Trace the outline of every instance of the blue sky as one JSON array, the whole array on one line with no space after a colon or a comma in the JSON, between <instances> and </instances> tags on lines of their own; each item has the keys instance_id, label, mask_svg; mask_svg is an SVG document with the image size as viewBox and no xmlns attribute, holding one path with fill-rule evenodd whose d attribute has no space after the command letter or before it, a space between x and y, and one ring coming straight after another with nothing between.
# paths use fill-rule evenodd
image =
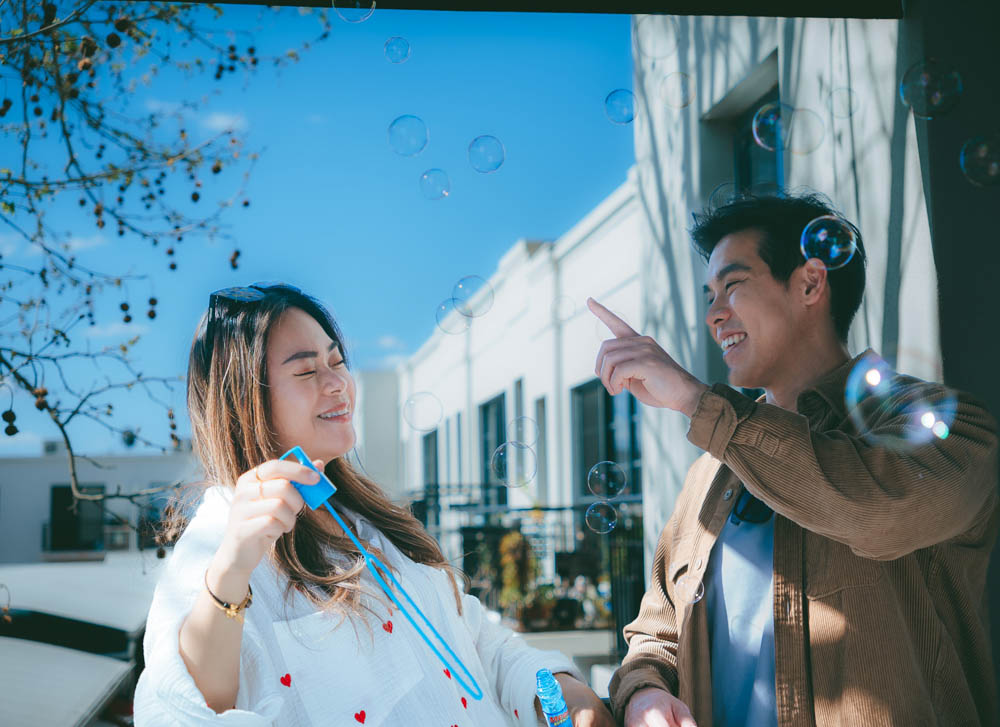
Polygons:
<instances>
[{"instance_id":1,"label":"blue sky","mask_svg":"<svg viewBox=\"0 0 1000 727\"><path fill-rule=\"evenodd\" d=\"M612 125L604 113L603 98L615 88L632 89L629 16L463 13L376 10L368 21L347 25L334 14L332 37L303 54L300 62L278 72L267 66L246 83L215 83L209 73L192 81L166 75L127 99L141 110L196 98L222 87L187 123L201 135L234 123L246 137L246 149L261 152L249 184L250 207L230 209L225 218L234 241L210 245L187 238L177 249L178 271L169 272L162 251L93 227L92 218L81 217L77 236L80 262L105 270L123 270L122 259L150 278L130 285L121 297L132 304L136 322L123 327L115 294L105 298L108 309L90 335L93 346L112 344L134 332L143 334L133 358L145 375L183 375L192 332L212 290L259 280L285 280L317 296L332 308L353 348L354 368L379 368L413 351L433 332L435 308L463 275L491 275L501 257L518 238L555 239L622 183L634 159L631 125ZM258 55L279 54L316 34L316 19L287 8L278 14L264 10L264 27L255 37ZM17 400L18 426L25 434L0 440L2 454L38 452L40 439L57 435L25 398ZM164 442L167 419L141 393L114 398L121 424L141 425L143 434ZM429 131L429 145L416 157L397 156L389 147L386 128L402 113L422 117ZM505 145L506 161L494 175L475 172L467 159L468 142L482 134L497 136ZM94 425L71 429L77 447L90 454L122 450L123 446ZM451 179L450 197L432 202L420 195L419 176L429 168L443 168ZM223 39L228 28L256 26L261 9L225 5L225 15L211 27ZM394 35L408 39L412 52L406 63L392 64L384 57L384 43ZM188 432L181 384L161 395L177 409L181 435ZM6 261L25 255L8 235L0 239ZM150 293L159 299L157 320L144 317ZM168 193L185 202L191 190L175 183ZM227 260L234 247L241 249L240 268L232 271ZM232 189L238 182L236 173L211 182Z\"/></svg>"}]
</instances>

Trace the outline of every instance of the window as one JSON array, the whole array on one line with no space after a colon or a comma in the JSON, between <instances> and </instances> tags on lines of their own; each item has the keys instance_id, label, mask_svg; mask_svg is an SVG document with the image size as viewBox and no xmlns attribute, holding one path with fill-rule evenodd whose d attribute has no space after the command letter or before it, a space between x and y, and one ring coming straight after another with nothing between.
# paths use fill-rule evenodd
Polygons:
<instances>
[{"instance_id":1,"label":"window","mask_svg":"<svg viewBox=\"0 0 1000 727\"><path fill-rule=\"evenodd\" d=\"M773 191L783 187L783 174L782 155L774 151L769 151L755 141L752 131L753 117L763 105L779 101L779 87L775 86L766 94L759 99L736 119L733 143L734 161L734 170L733 179L738 192L746 192L754 190L760 192Z\"/></svg>"},{"instance_id":2,"label":"window","mask_svg":"<svg viewBox=\"0 0 1000 727\"><path fill-rule=\"evenodd\" d=\"M573 430L574 494L577 500L591 500L596 499L587 486L587 476L590 469L599 462L611 460L623 468L628 479L627 495L641 495L641 458L639 434L639 413L636 399L627 390L612 398L599 380L593 380L574 389L571 393Z\"/></svg>"},{"instance_id":3,"label":"window","mask_svg":"<svg viewBox=\"0 0 1000 727\"><path fill-rule=\"evenodd\" d=\"M438 485L438 463L437 440L437 429L426 434L422 438L423 470L423 484L426 489L429 485Z\"/></svg>"},{"instance_id":4,"label":"window","mask_svg":"<svg viewBox=\"0 0 1000 727\"><path fill-rule=\"evenodd\" d=\"M548 503L547 470L546 409L545 396L535 400L535 409L534 414L537 427L537 440L535 446L537 469L536 479L538 500L543 504Z\"/></svg>"},{"instance_id":5,"label":"window","mask_svg":"<svg viewBox=\"0 0 1000 727\"><path fill-rule=\"evenodd\" d=\"M51 500L49 542L49 550L104 550L104 501L81 500L77 502L75 512L71 508L73 504L72 490L70 485L53 485L51 489ZM104 494L105 488L104 484L80 485L81 494Z\"/></svg>"},{"instance_id":6,"label":"window","mask_svg":"<svg viewBox=\"0 0 1000 727\"><path fill-rule=\"evenodd\" d=\"M458 484L462 482L463 478L462 461L462 416L460 411L456 415L456 450L457 480Z\"/></svg>"},{"instance_id":7,"label":"window","mask_svg":"<svg viewBox=\"0 0 1000 727\"><path fill-rule=\"evenodd\" d=\"M422 438L423 474L425 514L424 525L428 527L436 527L439 523L439 502L438 441L437 430L425 434Z\"/></svg>"},{"instance_id":8,"label":"window","mask_svg":"<svg viewBox=\"0 0 1000 727\"><path fill-rule=\"evenodd\" d=\"M494 471L491 464L493 455L497 448L506 441L505 395L501 394L480 406L480 425L481 481L483 485L483 502L488 505L507 505L507 491Z\"/></svg>"}]
</instances>

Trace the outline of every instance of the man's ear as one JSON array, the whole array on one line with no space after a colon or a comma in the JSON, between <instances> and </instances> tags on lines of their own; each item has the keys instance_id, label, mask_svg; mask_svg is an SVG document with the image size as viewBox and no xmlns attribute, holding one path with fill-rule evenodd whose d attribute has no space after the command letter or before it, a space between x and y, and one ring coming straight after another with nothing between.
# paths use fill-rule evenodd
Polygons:
<instances>
[{"instance_id":1,"label":"man's ear","mask_svg":"<svg viewBox=\"0 0 1000 727\"><path fill-rule=\"evenodd\" d=\"M794 272L798 277L796 288L801 292L803 302L807 305L813 305L821 300L828 287L828 272L824 263L819 258L812 258Z\"/></svg>"}]
</instances>

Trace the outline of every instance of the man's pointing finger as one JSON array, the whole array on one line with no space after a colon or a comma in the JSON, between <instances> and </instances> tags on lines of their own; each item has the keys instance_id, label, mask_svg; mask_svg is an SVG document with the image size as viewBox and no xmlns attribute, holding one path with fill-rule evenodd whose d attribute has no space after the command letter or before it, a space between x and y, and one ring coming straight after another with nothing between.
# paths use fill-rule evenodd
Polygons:
<instances>
[{"instance_id":1,"label":"man's pointing finger","mask_svg":"<svg viewBox=\"0 0 1000 727\"><path fill-rule=\"evenodd\" d=\"M623 320L592 298L588 298L587 303L588 307L609 329L616 337L620 338L640 335Z\"/></svg>"}]
</instances>

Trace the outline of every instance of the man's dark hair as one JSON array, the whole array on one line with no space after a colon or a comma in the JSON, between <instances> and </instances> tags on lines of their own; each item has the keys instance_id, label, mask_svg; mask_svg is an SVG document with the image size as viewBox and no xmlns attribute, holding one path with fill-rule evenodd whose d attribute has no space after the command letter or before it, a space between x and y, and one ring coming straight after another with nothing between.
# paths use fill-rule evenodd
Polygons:
<instances>
[{"instance_id":1,"label":"man's dark hair","mask_svg":"<svg viewBox=\"0 0 1000 727\"><path fill-rule=\"evenodd\" d=\"M831 297L830 308L836 334L840 340L846 342L848 330L861 302L865 285L866 256L860 232L856 227L837 212L830 202L820 195L810 193L798 195L747 196L694 216L695 222L690 233L697 251L707 261L720 240L730 234L751 229L761 231L758 255L768 266L773 277L786 285L792 273L806 261L800 249L801 236L804 229L815 218L826 215L835 215L855 233L857 249L853 257L845 266L827 272Z\"/></svg>"}]
</instances>

